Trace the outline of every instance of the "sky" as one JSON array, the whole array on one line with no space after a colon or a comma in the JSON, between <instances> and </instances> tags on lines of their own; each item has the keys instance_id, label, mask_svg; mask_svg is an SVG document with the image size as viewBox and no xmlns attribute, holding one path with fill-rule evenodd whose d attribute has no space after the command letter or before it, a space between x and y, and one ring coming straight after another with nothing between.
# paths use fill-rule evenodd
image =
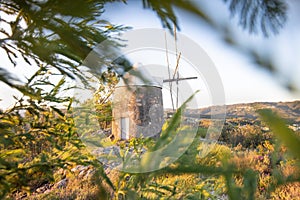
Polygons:
<instances>
[{"instance_id":1,"label":"sky","mask_svg":"<svg viewBox=\"0 0 300 200\"><path fill-rule=\"evenodd\" d=\"M237 26L237 19L231 18L226 5L221 1L212 1L212 3L203 3L203 1L199 1L202 6L205 6L208 12L212 12L216 21L227 24L229 28L233 31L238 42L242 45L251 47L272 56L273 61L278 63L279 69L279 75L274 76L264 69L257 66L241 51L229 46L223 42L220 34L207 26L196 17L188 13L178 10L176 12L179 22L180 32L194 41L205 50L214 63L221 77L225 91L226 100L226 104L271 101L291 101L300 99L299 93L292 93L283 86L286 76L300 86L299 81L297 76L300 72L300 62L297 58L297 52L300 52L300 39L296 36L299 31L299 26L294 26L299 24L297 10L291 5L289 9L289 21L279 35L265 38L261 35L251 35ZM133 1L128 1L127 7L122 4L108 4L105 8L106 11L104 17L112 23L121 24L133 27L133 29L150 28L162 28L161 21L153 11L143 9L141 3L137 3ZM205 100L204 105L209 105L211 102Z\"/></svg>"},{"instance_id":2,"label":"sky","mask_svg":"<svg viewBox=\"0 0 300 200\"><path fill-rule=\"evenodd\" d=\"M298 12L300 7L296 0L290 0L289 17L288 22L278 36L273 36L267 39L262 36L251 35L237 26L237 18L231 18L227 8L222 1L211 1L211 3L206 3L202 1L197 1L209 11L207 12L213 12L213 16L216 21L221 24L226 24L238 42L243 46L253 48L270 56L273 61L279 66L277 75L273 75L254 64L252 60L240 50L232 47L222 41L222 35L206 25L196 17L188 13L178 10L175 11L179 21L180 33L186 36L202 47L213 62L219 73L224 87L226 104L271 101L291 101L300 99L300 93L292 93L285 88L283 84L287 79L293 81L300 89L300 80L297 75L300 74L300 61L298 58L298 52L300 52L300 39L298 36L300 32L299 19L300 16ZM131 26L134 30L144 28L162 28L161 22L154 12L148 9L146 10L142 8L142 4L135 1L128 1L127 5L120 3L106 5L103 17L114 24L122 24L127 26ZM23 68L24 62L19 61L17 67L12 67L4 52L0 49L0 66L8 69L13 72L16 76L24 80L24 75L27 77L34 72L35 68ZM19 95L13 90L1 83L0 102L0 108L6 108L11 106L14 101L13 95ZM201 79L197 82L192 82L191 85L198 85L193 90L201 89L201 107L212 105L209 92L209 86L205 85ZM136 61L146 63L150 60L144 60L140 59ZM190 74L187 70L186 75ZM165 87L164 91L168 91Z\"/></svg>"}]
</instances>

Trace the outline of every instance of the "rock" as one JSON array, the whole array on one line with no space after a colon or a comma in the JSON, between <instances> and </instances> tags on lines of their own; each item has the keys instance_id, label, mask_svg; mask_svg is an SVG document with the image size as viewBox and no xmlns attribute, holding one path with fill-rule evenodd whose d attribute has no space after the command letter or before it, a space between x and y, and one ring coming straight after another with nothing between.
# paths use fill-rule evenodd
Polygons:
<instances>
[{"instance_id":1,"label":"rock","mask_svg":"<svg viewBox=\"0 0 300 200\"><path fill-rule=\"evenodd\" d=\"M79 173L87 168L87 167L82 165L79 165L75 166L75 167L70 170L75 173Z\"/></svg>"},{"instance_id":2,"label":"rock","mask_svg":"<svg viewBox=\"0 0 300 200\"><path fill-rule=\"evenodd\" d=\"M95 174L96 170L94 169L90 169L86 171L84 178L90 178Z\"/></svg>"},{"instance_id":3,"label":"rock","mask_svg":"<svg viewBox=\"0 0 300 200\"><path fill-rule=\"evenodd\" d=\"M77 175L77 178L84 179L89 178L93 176L95 172L95 169L92 169L91 166L85 166L79 165L71 169L72 172L76 175Z\"/></svg>"},{"instance_id":4,"label":"rock","mask_svg":"<svg viewBox=\"0 0 300 200\"><path fill-rule=\"evenodd\" d=\"M50 191L53 186L53 184L50 184L48 183L40 187L35 190L36 193L45 193Z\"/></svg>"},{"instance_id":5,"label":"rock","mask_svg":"<svg viewBox=\"0 0 300 200\"><path fill-rule=\"evenodd\" d=\"M57 188L65 188L67 185L68 180L69 179L65 178L60 181L56 183L54 187Z\"/></svg>"}]
</instances>

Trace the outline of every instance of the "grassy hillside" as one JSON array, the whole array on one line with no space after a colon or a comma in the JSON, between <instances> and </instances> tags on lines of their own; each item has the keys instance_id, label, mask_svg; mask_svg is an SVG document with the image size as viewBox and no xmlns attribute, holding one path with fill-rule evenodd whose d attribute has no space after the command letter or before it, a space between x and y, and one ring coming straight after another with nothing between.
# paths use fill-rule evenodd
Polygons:
<instances>
[{"instance_id":1,"label":"grassy hillside","mask_svg":"<svg viewBox=\"0 0 300 200\"><path fill-rule=\"evenodd\" d=\"M206 144L203 140L212 120L203 117L199 122L198 132L193 142L190 146L177 161L166 167L153 172L140 174L132 173L124 173L108 168L96 168L92 166L75 165L53 171L54 179L33 184L29 194L19 191L10 194L10 198L15 199L143 199L292 199L300 199L300 181L299 158L292 153L286 145L274 135L273 129L265 122L261 120L260 116L256 111L263 108L269 108L280 114L288 122L285 126L296 130L292 133L298 137L299 113L300 101L284 103L258 103L231 105L227 106L227 117L221 135L216 145ZM161 139L156 140L138 139L114 143L127 148L132 148L138 152L141 148L154 149L158 144L163 145L166 141ZM190 110L189 117L194 118L198 115L209 115L211 108L196 110ZM210 148L209 153L203 157L198 153ZM104 177L108 178L109 182L105 181ZM113 184L111 188L108 183Z\"/></svg>"}]
</instances>

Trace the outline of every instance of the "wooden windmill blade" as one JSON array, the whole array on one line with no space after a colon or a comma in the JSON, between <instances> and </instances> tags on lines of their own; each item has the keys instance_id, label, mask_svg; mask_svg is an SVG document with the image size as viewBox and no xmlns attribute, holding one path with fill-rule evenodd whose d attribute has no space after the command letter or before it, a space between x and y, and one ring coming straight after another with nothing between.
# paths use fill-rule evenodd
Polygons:
<instances>
[{"instance_id":1,"label":"wooden windmill blade","mask_svg":"<svg viewBox=\"0 0 300 200\"><path fill-rule=\"evenodd\" d=\"M173 75L171 79L170 74L170 70L169 63L167 63L168 65L168 70L169 78L167 79L163 79L163 83L169 83L170 89L170 93L172 105L173 111L175 110L174 108L174 104L172 91L173 85L173 84L171 83L176 82L176 110L178 109L179 87L179 83L180 81L189 80L197 79L198 77L193 76L189 77L184 77L180 78L179 75L179 61L181 56L181 52L180 51L178 58L177 56L177 60L175 70Z\"/></svg>"},{"instance_id":2,"label":"wooden windmill blade","mask_svg":"<svg viewBox=\"0 0 300 200\"><path fill-rule=\"evenodd\" d=\"M165 79L164 78L163 83L169 83L176 82L177 85L176 96L177 94L176 99L176 109L178 109L178 99L179 89L178 85L180 81L189 80L197 79L199 77L191 77L179 78L179 73L178 76L175 78L169 79ZM174 108L173 109L174 111Z\"/></svg>"},{"instance_id":3,"label":"wooden windmill blade","mask_svg":"<svg viewBox=\"0 0 300 200\"><path fill-rule=\"evenodd\" d=\"M170 94L172 105L173 111L175 110L174 108L173 93L172 95L173 82L176 82L176 111L178 108L179 88L179 81L196 79L199 77L193 77L179 78L179 62L181 57L181 53L180 51L178 55L177 42L177 34L176 27L174 24L174 41L176 53L176 64L174 73L171 79L170 69L170 65L168 55L168 48L166 36L166 32L165 34L165 38L166 58L168 69L168 75L169 75L168 79L164 79L163 82L163 83L167 83L168 81L170 88Z\"/></svg>"},{"instance_id":4,"label":"wooden windmill blade","mask_svg":"<svg viewBox=\"0 0 300 200\"><path fill-rule=\"evenodd\" d=\"M187 80L197 79L199 77L185 77L187 78L183 78L169 79L165 79L164 78L163 83L170 82L180 81Z\"/></svg>"}]
</instances>

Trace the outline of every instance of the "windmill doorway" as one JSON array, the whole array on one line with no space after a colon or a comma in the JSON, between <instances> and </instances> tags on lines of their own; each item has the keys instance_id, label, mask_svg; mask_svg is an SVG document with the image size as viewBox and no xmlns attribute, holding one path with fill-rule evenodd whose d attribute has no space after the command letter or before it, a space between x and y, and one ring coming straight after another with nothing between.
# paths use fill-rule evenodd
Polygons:
<instances>
[{"instance_id":1,"label":"windmill doorway","mask_svg":"<svg viewBox=\"0 0 300 200\"><path fill-rule=\"evenodd\" d=\"M121 139L129 140L128 139L130 138L129 133L129 118L127 117L122 117L120 118L121 132Z\"/></svg>"}]
</instances>

